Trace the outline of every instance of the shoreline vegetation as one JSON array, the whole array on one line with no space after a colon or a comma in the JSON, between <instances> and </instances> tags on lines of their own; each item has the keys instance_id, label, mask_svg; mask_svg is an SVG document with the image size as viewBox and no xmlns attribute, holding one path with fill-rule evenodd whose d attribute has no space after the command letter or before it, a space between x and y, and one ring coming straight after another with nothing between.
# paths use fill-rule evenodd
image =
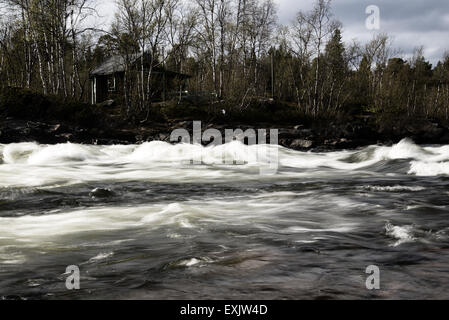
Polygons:
<instances>
[{"instance_id":1,"label":"shoreline vegetation","mask_svg":"<svg viewBox=\"0 0 449 320\"><path fill-rule=\"evenodd\" d=\"M173 130L182 128L192 133L193 121L201 121L203 131L209 128L216 128L224 135L224 129L256 129L279 129L278 145L297 150L310 151L324 151L356 148L377 144L389 145L398 142L404 138L409 138L419 144L449 144L449 127L447 122L440 122L436 119L423 118L372 114L366 114L312 117L296 112L291 112L292 106L269 99L255 99L244 112L233 110L223 102L210 105L199 105L186 102L169 101L155 104L151 115L154 120L139 124L131 123L120 117L120 106L108 103L93 105L71 101L62 101L56 96L47 96L24 89L12 88L5 88L0 91L0 143L36 142L41 144L74 143L107 145L116 144L136 144L156 140L170 142L170 135ZM210 141L203 141L203 145L207 145Z\"/></svg>"},{"instance_id":2,"label":"shoreline vegetation","mask_svg":"<svg viewBox=\"0 0 449 320\"><path fill-rule=\"evenodd\" d=\"M390 144L407 137L420 144L449 144L449 53L434 66L424 57L424 48L417 43L414 52L406 55L395 49L390 36L384 33L372 30L372 39L365 43L343 41L344 26L333 16L331 0L317 0L311 10L298 12L294 20L287 24L278 22L274 0L143 0L119 0L113 21L107 29L97 28L95 7L90 0L74 1L44 1L0 0L6 11L0 17L0 143L31 141L42 143L134 144L154 140L168 141L171 131L180 127L192 131L192 121L201 121L204 129L279 129L279 144L289 148L314 151L353 148L379 143ZM120 75L114 71L97 75L102 79L107 100L96 104L97 90L94 71L112 57L120 57ZM182 79L165 77L167 72L176 75L187 75Z\"/></svg>"}]
</instances>

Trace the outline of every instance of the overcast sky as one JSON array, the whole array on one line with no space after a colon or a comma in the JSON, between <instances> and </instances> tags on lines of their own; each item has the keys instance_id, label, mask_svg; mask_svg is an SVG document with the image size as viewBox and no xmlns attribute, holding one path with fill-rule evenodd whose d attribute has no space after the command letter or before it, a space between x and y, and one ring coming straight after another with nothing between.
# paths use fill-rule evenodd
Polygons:
<instances>
[{"instance_id":1,"label":"overcast sky","mask_svg":"<svg viewBox=\"0 0 449 320\"><path fill-rule=\"evenodd\" d=\"M405 58L412 53L414 48L422 45L425 49L425 56L433 63L437 62L449 48L449 0L333 0L333 10L335 17L343 23L343 35L345 41L350 41L355 38L362 42L370 40L375 32L386 32L394 38L394 47L401 48ZM279 23L288 24L299 10L309 10L313 5L313 0L274 0L278 5L278 11ZM368 16L364 10L370 5L377 5L380 10L380 31L369 31L365 26L365 21ZM112 18L115 0L101 0L100 12L103 16Z\"/></svg>"}]
</instances>

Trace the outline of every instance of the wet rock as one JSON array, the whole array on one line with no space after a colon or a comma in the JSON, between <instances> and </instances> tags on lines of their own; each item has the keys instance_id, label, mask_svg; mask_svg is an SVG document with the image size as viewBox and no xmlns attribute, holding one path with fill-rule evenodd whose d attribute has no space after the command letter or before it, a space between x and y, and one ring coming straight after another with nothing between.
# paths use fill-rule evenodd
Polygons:
<instances>
[{"instance_id":1,"label":"wet rock","mask_svg":"<svg viewBox=\"0 0 449 320\"><path fill-rule=\"evenodd\" d=\"M73 134L71 133L62 133L55 136L61 138L62 138L66 140L67 142L72 140Z\"/></svg>"},{"instance_id":2,"label":"wet rock","mask_svg":"<svg viewBox=\"0 0 449 320\"><path fill-rule=\"evenodd\" d=\"M311 130L313 129L307 129L306 128L298 130L300 134L301 137L313 137L314 135L313 131Z\"/></svg>"},{"instance_id":3,"label":"wet rock","mask_svg":"<svg viewBox=\"0 0 449 320\"><path fill-rule=\"evenodd\" d=\"M297 149L302 149L300 148L306 149L310 148L313 146L313 142L312 140L300 139L296 139L292 141L290 145L290 148Z\"/></svg>"},{"instance_id":4,"label":"wet rock","mask_svg":"<svg viewBox=\"0 0 449 320\"><path fill-rule=\"evenodd\" d=\"M305 134L304 135L303 130L287 129L279 129L278 134L279 139L289 139L293 140L298 139L305 139L307 136L307 134Z\"/></svg>"},{"instance_id":5,"label":"wet rock","mask_svg":"<svg viewBox=\"0 0 449 320\"><path fill-rule=\"evenodd\" d=\"M289 139L279 139L278 142L279 145L284 147L288 148L292 147L290 145L291 143Z\"/></svg>"},{"instance_id":6,"label":"wet rock","mask_svg":"<svg viewBox=\"0 0 449 320\"><path fill-rule=\"evenodd\" d=\"M144 137L141 135L136 135L135 137L136 143L140 143L144 142Z\"/></svg>"},{"instance_id":7,"label":"wet rock","mask_svg":"<svg viewBox=\"0 0 449 320\"><path fill-rule=\"evenodd\" d=\"M49 131L52 132L57 132L61 127L61 125L59 124L57 124L53 126L50 126Z\"/></svg>"},{"instance_id":8,"label":"wet rock","mask_svg":"<svg viewBox=\"0 0 449 320\"><path fill-rule=\"evenodd\" d=\"M429 123L421 128L421 130L425 139L433 140L437 140L438 139L444 134L444 130L435 123Z\"/></svg>"},{"instance_id":9,"label":"wet rock","mask_svg":"<svg viewBox=\"0 0 449 320\"><path fill-rule=\"evenodd\" d=\"M108 198L114 196L115 194L112 190L105 188L94 188L89 194L90 197L95 198Z\"/></svg>"},{"instance_id":10,"label":"wet rock","mask_svg":"<svg viewBox=\"0 0 449 320\"><path fill-rule=\"evenodd\" d=\"M1 300L26 300L25 298L18 295L4 295L6 296L1 296Z\"/></svg>"}]
</instances>

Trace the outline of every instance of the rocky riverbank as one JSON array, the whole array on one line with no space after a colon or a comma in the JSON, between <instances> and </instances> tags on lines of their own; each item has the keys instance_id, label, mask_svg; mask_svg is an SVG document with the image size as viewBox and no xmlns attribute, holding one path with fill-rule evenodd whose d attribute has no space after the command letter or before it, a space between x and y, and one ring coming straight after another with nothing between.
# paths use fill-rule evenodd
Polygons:
<instances>
[{"instance_id":1,"label":"rocky riverbank","mask_svg":"<svg viewBox=\"0 0 449 320\"><path fill-rule=\"evenodd\" d=\"M375 144L389 144L397 142L403 138L408 137L420 144L449 144L449 130L446 126L426 120L418 121L411 123L402 123L398 122L394 125L381 125L374 123L370 117L361 117L354 121L343 123L321 123L288 125L261 123L256 126L240 123L224 123L202 122L202 131L211 128L218 129L225 137L225 129L240 129L244 131L248 129L278 129L278 144L295 150L314 151L320 151L344 149L350 149ZM153 123L143 126L124 126L82 127L60 122L38 122L7 118L0 121L0 143L37 142L42 144L73 143L110 145L115 144L137 144L147 141L157 140L170 142L170 135L173 130L182 128L187 130L191 135L193 130L193 120L175 119L162 123Z\"/></svg>"}]
</instances>

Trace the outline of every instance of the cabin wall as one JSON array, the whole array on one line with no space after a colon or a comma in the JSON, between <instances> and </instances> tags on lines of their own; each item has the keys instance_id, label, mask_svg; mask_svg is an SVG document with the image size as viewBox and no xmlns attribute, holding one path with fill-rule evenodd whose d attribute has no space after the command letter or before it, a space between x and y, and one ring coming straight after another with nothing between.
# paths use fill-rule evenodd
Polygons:
<instances>
[{"instance_id":1,"label":"cabin wall","mask_svg":"<svg viewBox=\"0 0 449 320\"><path fill-rule=\"evenodd\" d=\"M124 97L124 73L120 72L113 75L108 75L102 76L96 75L91 80L92 104L99 103L109 100L113 100L120 104L123 103ZM181 85L181 89L185 85L185 81L178 78L170 73L165 74L158 72L153 75L152 85L153 97L152 96L153 101L163 101L174 97L174 92L179 92ZM136 95L138 90L137 86L138 78L141 75L137 72L132 72L130 82L136 84L131 86L131 95ZM115 87L112 89L111 83L115 83Z\"/></svg>"}]
</instances>

